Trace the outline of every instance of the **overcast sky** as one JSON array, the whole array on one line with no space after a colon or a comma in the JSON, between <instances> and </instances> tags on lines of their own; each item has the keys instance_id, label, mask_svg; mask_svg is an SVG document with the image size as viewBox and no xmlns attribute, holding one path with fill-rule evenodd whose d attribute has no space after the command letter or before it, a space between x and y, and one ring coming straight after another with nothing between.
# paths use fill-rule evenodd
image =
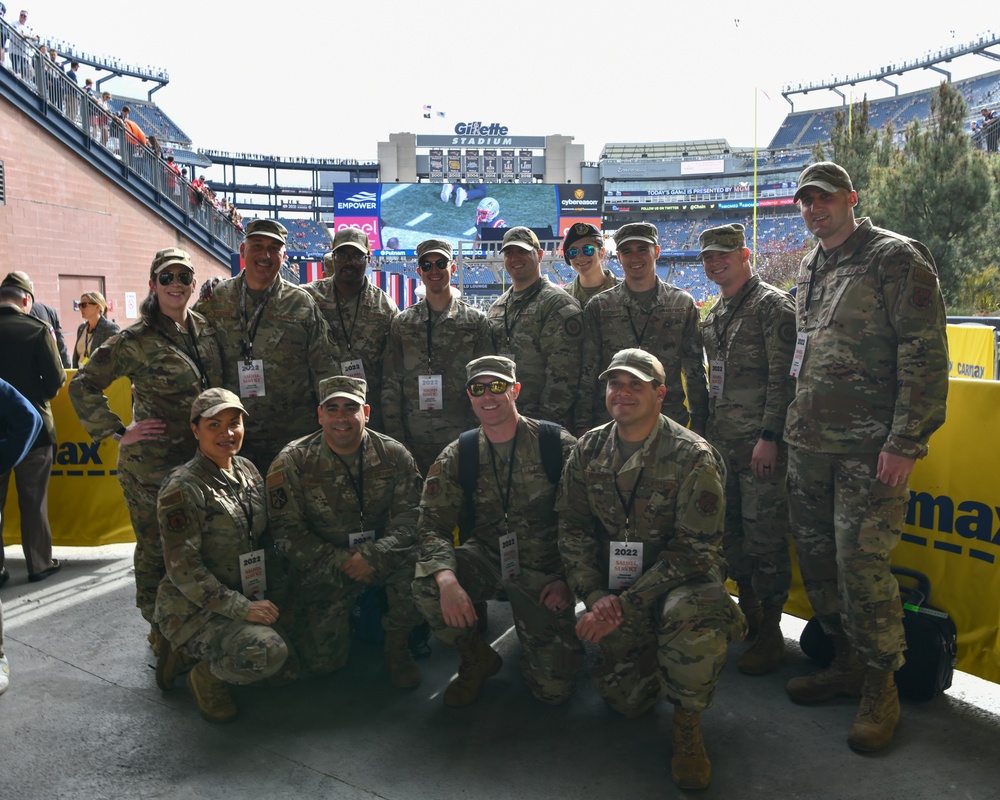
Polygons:
<instances>
[{"instance_id":1,"label":"overcast sky","mask_svg":"<svg viewBox=\"0 0 1000 800\"><path fill-rule=\"evenodd\" d=\"M153 99L193 138L196 147L295 156L376 159L376 143L394 132L450 134L458 121L506 124L512 136L566 134L585 146L586 159L597 160L605 143L724 138L737 147L766 146L791 107L780 94L785 85L824 81L831 76L859 73L975 39L998 23L992 3L961 0L921 7L893 2L803 4L721 0L681 5L663 0L616 3L473 2L374 0L346 3L179 0L162 4L97 4L71 0L29 0L29 22L39 34L71 41L84 50L167 69L172 80ZM955 78L1000 69L990 60L975 56L954 63ZM839 97L825 92L795 99L797 110L839 103ZM144 97L148 85L112 80L104 87L115 94ZM900 92L935 85L934 72L900 79ZM854 91L884 97L892 89L866 84ZM18 0L6 0L8 23L17 20ZM447 116L422 119L425 103Z\"/></svg>"}]
</instances>

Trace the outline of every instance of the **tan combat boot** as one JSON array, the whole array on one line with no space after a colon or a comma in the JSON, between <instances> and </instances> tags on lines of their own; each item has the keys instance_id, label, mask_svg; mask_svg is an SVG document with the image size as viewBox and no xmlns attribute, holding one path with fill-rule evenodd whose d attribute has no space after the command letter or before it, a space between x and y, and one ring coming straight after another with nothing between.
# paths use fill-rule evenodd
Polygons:
<instances>
[{"instance_id":1,"label":"tan combat boot","mask_svg":"<svg viewBox=\"0 0 1000 800\"><path fill-rule=\"evenodd\" d=\"M751 585L747 584L738 584L738 605L746 618L748 629L747 638L752 639L756 637L759 631L763 613L761 603Z\"/></svg>"},{"instance_id":2,"label":"tan combat boot","mask_svg":"<svg viewBox=\"0 0 1000 800\"><path fill-rule=\"evenodd\" d=\"M486 643L477 631L473 630L458 647L461 657L461 662L458 673L445 690L444 699L445 704L452 707L465 707L474 702L480 694L485 680L499 672L503 662L501 656Z\"/></svg>"},{"instance_id":3,"label":"tan combat boot","mask_svg":"<svg viewBox=\"0 0 1000 800\"><path fill-rule=\"evenodd\" d=\"M186 665L184 658L174 650L167 639L163 637L160 641L155 674L158 687L163 691L169 691L174 687L175 679L184 669Z\"/></svg>"},{"instance_id":4,"label":"tan combat boot","mask_svg":"<svg viewBox=\"0 0 1000 800\"><path fill-rule=\"evenodd\" d=\"M848 744L854 750L867 753L880 751L891 743L895 729L900 719L900 708L898 694L893 672L867 667L864 673L864 686L859 711L853 722L848 735Z\"/></svg>"},{"instance_id":5,"label":"tan combat boot","mask_svg":"<svg viewBox=\"0 0 1000 800\"><path fill-rule=\"evenodd\" d=\"M762 610L760 626L755 640L739 660L737 666L740 671L749 675L762 675L772 671L781 663L785 656L785 640L780 627L782 607L767 607Z\"/></svg>"},{"instance_id":6,"label":"tan combat boot","mask_svg":"<svg viewBox=\"0 0 1000 800\"><path fill-rule=\"evenodd\" d=\"M830 666L813 674L790 679L786 685L786 691L794 702L802 704L815 704L824 702L839 696L860 697L864 681L864 667L857 659L850 644L846 638L833 636L832 638L836 655Z\"/></svg>"},{"instance_id":7,"label":"tan combat boot","mask_svg":"<svg viewBox=\"0 0 1000 800\"><path fill-rule=\"evenodd\" d=\"M700 712L687 711L676 706L674 710L672 739L673 751L671 766L673 780L680 789L703 789L708 787L711 779L711 764L705 749L700 729Z\"/></svg>"},{"instance_id":8,"label":"tan combat boot","mask_svg":"<svg viewBox=\"0 0 1000 800\"><path fill-rule=\"evenodd\" d=\"M410 629L386 631L384 646L384 654L392 685L397 688L406 689L418 686L421 680L421 673L410 652L408 641Z\"/></svg>"},{"instance_id":9,"label":"tan combat boot","mask_svg":"<svg viewBox=\"0 0 1000 800\"><path fill-rule=\"evenodd\" d=\"M197 703L202 717L208 721L219 723L233 721L238 714L238 710L225 683L212 675L209 669L209 662L201 661L188 673L188 685Z\"/></svg>"}]
</instances>

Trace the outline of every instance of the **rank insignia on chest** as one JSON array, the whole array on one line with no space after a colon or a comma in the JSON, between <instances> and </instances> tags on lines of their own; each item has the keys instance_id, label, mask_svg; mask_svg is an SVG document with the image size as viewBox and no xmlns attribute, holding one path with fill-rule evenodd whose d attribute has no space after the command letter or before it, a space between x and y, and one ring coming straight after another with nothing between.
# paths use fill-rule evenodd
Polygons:
<instances>
[{"instance_id":1,"label":"rank insignia on chest","mask_svg":"<svg viewBox=\"0 0 1000 800\"><path fill-rule=\"evenodd\" d=\"M269 494L271 507L275 509L282 509L287 502L287 494L283 488L277 488L271 490Z\"/></svg>"}]
</instances>

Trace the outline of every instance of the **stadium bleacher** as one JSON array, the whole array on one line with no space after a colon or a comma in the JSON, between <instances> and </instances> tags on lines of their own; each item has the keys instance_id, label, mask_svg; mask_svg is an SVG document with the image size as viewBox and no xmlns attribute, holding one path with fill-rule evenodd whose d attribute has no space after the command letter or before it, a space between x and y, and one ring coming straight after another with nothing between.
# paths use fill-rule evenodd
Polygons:
<instances>
[{"instance_id":1,"label":"stadium bleacher","mask_svg":"<svg viewBox=\"0 0 1000 800\"><path fill-rule=\"evenodd\" d=\"M320 223L310 219L282 218L278 220L288 229L289 233L286 248L289 256L302 255L317 258L329 251L332 241L325 227Z\"/></svg>"},{"instance_id":2,"label":"stadium bleacher","mask_svg":"<svg viewBox=\"0 0 1000 800\"><path fill-rule=\"evenodd\" d=\"M109 106L112 112L116 115L120 114L121 108L126 105L130 107L132 117L140 126L146 135L155 135L163 143L174 143L188 146L192 145L192 139L157 106L151 102L139 99L118 97L110 99Z\"/></svg>"}]
</instances>

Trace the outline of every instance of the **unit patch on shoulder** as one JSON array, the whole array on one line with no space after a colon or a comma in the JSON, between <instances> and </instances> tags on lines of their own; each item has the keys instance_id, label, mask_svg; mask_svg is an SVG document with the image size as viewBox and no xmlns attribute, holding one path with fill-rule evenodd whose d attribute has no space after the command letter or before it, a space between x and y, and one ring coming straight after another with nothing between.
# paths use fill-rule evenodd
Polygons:
<instances>
[{"instance_id":1,"label":"unit patch on shoulder","mask_svg":"<svg viewBox=\"0 0 1000 800\"><path fill-rule=\"evenodd\" d=\"M711 515L715 514L718 508L718 495L708 490L704 490L697 501L697 505L700 512L705 515Z\"/></svg>"},{"instance_id":2,"label":"unit patch on shoulder","mask_svg":"<svg viewBox=\"0 0 1000 800\"><path fill-rule=\"evenodd\" d=\"M269 493L271 509L282 509L288 502L287 494L284 488L277 488L271 490Z\"/></svg>"},{"instance_id":3,"label":"unit patch on shoulder","mask_svg":"<svg viewBox=\"0 0 1000 800\"><path fill-rule=\"evenodd\" d=\"M169 511L167 517L167 523L170 530L175 531L180 531L189 525L186 511L182 508Z\"/></svg>"}]
</instances>

